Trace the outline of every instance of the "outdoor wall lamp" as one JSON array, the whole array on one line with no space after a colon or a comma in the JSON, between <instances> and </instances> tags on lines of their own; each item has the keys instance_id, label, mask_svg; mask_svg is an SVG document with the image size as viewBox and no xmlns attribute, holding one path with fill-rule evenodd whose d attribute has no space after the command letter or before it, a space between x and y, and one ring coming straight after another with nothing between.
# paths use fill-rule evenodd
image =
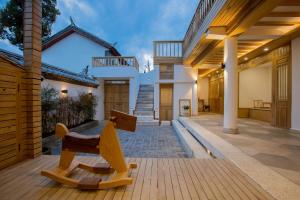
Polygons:
<instances>
[{"instance_id":1,"label":"outdoor wall lamp","mask_svg":"<svg viewBox=\"0 0 300 200\"><path fill-rule=\"evenodd\" d=\"M61 90L61 93L66 94L68 93L68 90L64 89L65 90Z\"/></svg>"},{"instance_id":2,"label":"outdoor wall lamp","mask_svg":"<svg viewBox=\"0 0 300 200\"><path fill-rule=\"evenodd\" d=\"M195 84L197 84L197 80L195 80Z\"/></svg>"},{"instance_id":3,"label":"outdoor wall lamp","mask_svg":"<svg viewBox=\"0 0 300 200\"><path fill-rule=\"evenodd\" d=\"M91 92L87 93L91 96L94 94Z\"/></svg>"},{"instance_id":4,"label":"outdoor wall lamp","mask_svg":"<svg viewBox=\"0 0 300 200\"><path fill-rule=\"evenodd\" d=\"M221 63L221 68L224 69L225 69L225 63Z\"/></svg>"}]
</instances>

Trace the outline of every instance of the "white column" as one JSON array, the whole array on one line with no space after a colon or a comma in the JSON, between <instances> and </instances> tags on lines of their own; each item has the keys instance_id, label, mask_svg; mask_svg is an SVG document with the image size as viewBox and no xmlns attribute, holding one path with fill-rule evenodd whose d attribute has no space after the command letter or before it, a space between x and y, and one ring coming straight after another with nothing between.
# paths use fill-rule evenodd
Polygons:
<instances>
[{"instance_id":1,"label":"white column","mask_svg":"<svg viewBox=\"0 0 300 200\"><path fill-rule=\"evenodd\" d=\"M224 61L225 65L224 76L224 130L225 133L237 133L237 122L238 100L238 79L237 56L237 38L235 37L226 37L224 43L225 41L224 48Z\"/></svg>"},{"instance_id":2,"label":"white column","mask_svg":"<svg viewBox=\"0 0 300 200\"><path fill-rule=\"evenodd\" d=\"M192 101L191 105L192 109L191 112L192 110L192 116L197 116L198 114L198 99L197 88L197 84L196 82L192 84Z\"/></svg>"},{"instance_id":3,"label":"white column","mask_svg":"<svg viewBox=\"0 0 300 200\"><path fill-rule=\"evenodd\" d=\"M300 47L300 37L299 37L291 41L292 46L291 50L292 58L292 96L291 115L291 130L296 132L300 132L300 83L300 61L299 57Z\"/></svg>"}]
</instances>

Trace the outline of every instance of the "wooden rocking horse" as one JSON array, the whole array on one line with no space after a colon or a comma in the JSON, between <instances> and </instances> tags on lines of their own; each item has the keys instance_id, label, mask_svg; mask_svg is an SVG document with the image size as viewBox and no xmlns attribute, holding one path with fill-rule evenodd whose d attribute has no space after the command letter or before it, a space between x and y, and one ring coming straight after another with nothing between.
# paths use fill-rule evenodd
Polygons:
<instances>
[{"instance_id":1,"label":"wooden rocking horse","mask_svg":"<svg viewBox=\"0 0 300 200\"><path fill-rule=\"evenodd\" d=\"M136 127L136 117L120 112L112 110L111 113L111 118L105 126L101 134L96 136L86 136L73 132L69 132L65 125L58 123L56 126L55 135L62 139L62 150L58 166L50 170L43 170L40 174L52 179L57 182L73 187L77 187L81 189L105 189L132 184L133 180L129 175L129 170L137 167L137 163L126 163L115 128L134 132ZM107 161L107 163L97 164L93 166L74 160L75 154L77 152L99 154ZM68 177L77 167L93 173L106 174L110 174L110 178L107 180L103 180L100 178L96 178L86 177L79 180Z\"/></svg>"}]
</instances>

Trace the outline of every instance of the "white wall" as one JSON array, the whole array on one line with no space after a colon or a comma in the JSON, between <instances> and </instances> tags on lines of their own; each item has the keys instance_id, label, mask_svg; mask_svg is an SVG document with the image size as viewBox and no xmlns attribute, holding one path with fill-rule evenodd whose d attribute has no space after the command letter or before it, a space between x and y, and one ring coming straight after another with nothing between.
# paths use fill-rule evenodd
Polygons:
<instances>
[{"instance_id":1,"label":"white wall","mask_svg":"<svg viewBox=\"0 0 300 200\"><path fill-rule=\"evenodd\" d=\"M49 86L54 88L60 92L60 95L64 95L59 91L67 89L68 90L68 94L67 95L71 97L75 97L79 95L77 94L82 92L87 93L92 92L96 97L97 95L97 103L95 119L100 121L104 119L104 101L103 96L104 98L103 84L101 81L100 84L98 87L98 88L89 87L78 85L68 83L59 81L44 79L41 84L41 88Z\"/></svg>"},{"instance_id":2,"label":"white wall","mask_svg":"<svg viewBox=\"0 0 300 200\"><path fill-rule=\"evenodd\" d=\"M43 62L67 69L73 72L81 72L83 68L87 66L87 65L92 66L92 56L104 56L107 49L92 41L76 33L73 33L65 38L59 42L48 48L42 52L42 60Z\"/></svg>"},{"instance_id":3,"label":"white wall","mask_svg":"<svg viewBox=\"0 0 300 200\"><path fill-rule=\"evenodd\" d=\"M143 85L153 85L155 81L155 70L152 70L152 71L145 73L140 73L139 76L140 84Z\"/></svg>"},{"instance_id":4,"label":"white wall","mask_svg":"<svg viewBox=\"0 0 300 200\"><path fill-rule=\"evenodd\" d=\"M154 69L155 76L154 97L154 107L156 116L154 117L159 118L159 84L164 83L172 83L174 84L173 97L173 119L177 119L179 116L179 99L190 99L191 101L191 107L192 115L196 115L198 114L197 109L198 105L197 94L197 85L195 82L197 79L197 69L194 69L190 67L185 67L182 65L174 65L174 80L159 80L159 66L155 64Z\"/></svg>"},{"instance_id":5,"label":"white wall","mask_svg":"<svg viewBox=\"0 0 300 200\"><path fill-rule=\"evenodd\" d=\"M239 75L239 107L242 108L249 108L253 107L253 100L262 100L265 102L271 102L272 100L272 63L266 63L266 64L253 68L248 69L240 72Z\"/></svg>"},{"instance_id":6,"label":"white wall","mask_svg":"<svg viewBox=\"0 0 300 200\"><path fill-rule=\"evenodd\" d=\"M197 80L198 86L198 98L200 99L204 99L204 102L207 103L208 103L209 87L209 79L207 78L200 78L198 75L198 82Z\"/></svg>"},{"instance_id":7,"label":"white wall","mask_svg":"<svg viewBox=\"0 0 300 200\"><path fill-rule=\"evenodd\" d=\"M129 113L133 115L133 110L135 110L136 102L138 94L140 82L139 78L139 74L137 70L133 67L93 67L91 68L90 69L90 74L91 74L98 79L96 80L103 80L101 81L108 80L129 80Z\"/></svg>"},{"instance_id":8,"label":"white wall","mask_svg":"<svg viewBox=\"0 0 300 200\"><path fill-rule=\"evenodd\" d=\"M292 109L291 118L291 129L295 130L300 131L300 37L293 40L292 41L292 49L291 47L292 53L292 106L291 111Z\"/></svg>"}]
</instances>

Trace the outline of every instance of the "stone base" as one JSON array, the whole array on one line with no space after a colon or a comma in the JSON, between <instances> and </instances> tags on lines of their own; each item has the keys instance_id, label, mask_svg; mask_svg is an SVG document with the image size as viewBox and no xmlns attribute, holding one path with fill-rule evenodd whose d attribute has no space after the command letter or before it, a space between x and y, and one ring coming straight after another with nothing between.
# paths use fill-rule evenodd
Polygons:
<instances>
[{"instance_id":1,"label":"stone base","mask_svg":"<svg viewBox=\"0 0 300 200\"><path fill-rule=\"evenodd\" d=\"M238 134L239 133L237 128L235 129L227 128L223 128L223 132L227 134Z\"/></svg>"}]
</instances>

